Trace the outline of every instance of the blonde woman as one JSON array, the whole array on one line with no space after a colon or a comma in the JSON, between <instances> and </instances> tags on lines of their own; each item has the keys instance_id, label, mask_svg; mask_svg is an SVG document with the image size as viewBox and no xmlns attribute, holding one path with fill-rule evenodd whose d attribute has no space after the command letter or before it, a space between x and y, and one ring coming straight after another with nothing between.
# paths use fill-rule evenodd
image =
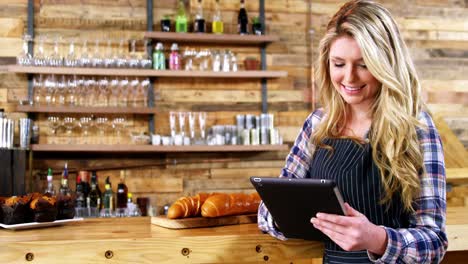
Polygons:
<instances>
[{"instance_id":1,"label":"blonde woman","mask_svg":"<svg viewBox=\"0 0 468 264\"><path fill-rule=\"evenodd\" d=\"M321 93L320 102L323 107L313 112L307 119L288 156L280 177L305 178L323 178L335 180L345 200L346 216L319 213L311 219L311 225L323 232L329 239L325 244L323 259L325 263L432 263L441 261L448 245L445 229L446 201L444 156L439 135L430 116L425 110L421 97L421 89L415 69L396 23L389 12L380 4L365 0L358 0L345 3L328 24L326 33L320 44L320 55L317 70L317 78ZM286 239L276 226L267 208L261 203L258 215L259 228L280 239Z\"/></svg>"}]
</instances>

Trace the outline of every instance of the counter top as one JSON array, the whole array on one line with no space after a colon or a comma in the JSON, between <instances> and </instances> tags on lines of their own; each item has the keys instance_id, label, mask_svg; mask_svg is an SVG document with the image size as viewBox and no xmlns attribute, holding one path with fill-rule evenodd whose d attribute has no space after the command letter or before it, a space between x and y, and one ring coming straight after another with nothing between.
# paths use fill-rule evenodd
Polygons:
<instances>
[{"instance_id":1,"label":"counter top","mask_svg":"<svg viewBox=\"0 0 468 264\"><path fill-rule=\"evenodd\" d=\"M149 217L131 218L89 219L58 227L26 230L20 231L0 230L0 259L6 263L31 258L37 263L52 263L60 258L61 263L80 263L99 262L111 259L118 262L161 263L190 262L195 263L248 263L269 261L278 262L289 262L321 257L323 248L321 243L294 239L283 242L259 231L256 224L249 224L204 228L173 230L151 225ZM449 251L468 251L468 208L449 208L447 220L447 231L449 238Z\"/></svg>"}]
</instances>

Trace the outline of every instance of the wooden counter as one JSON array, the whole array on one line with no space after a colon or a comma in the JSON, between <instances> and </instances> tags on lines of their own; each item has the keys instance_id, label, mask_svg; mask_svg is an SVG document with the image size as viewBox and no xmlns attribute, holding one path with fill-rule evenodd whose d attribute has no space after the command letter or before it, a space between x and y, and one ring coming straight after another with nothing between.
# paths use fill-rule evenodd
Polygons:
<instances>
[{"instance_id":1,"label":"wooden counter","mask_svg":"<svg viewBox=\"0 0 468 264\"><path fill-rule=\"evenodd\" d=\"M18 231L0 230L0 258L2 263L25 262L27 258L33 259L33 263L98 263L108 261L120 263L255 263L263 262L280 263L310 263L312 258L321 258L323 248L320 243L293 239L285 242L280 241L260 232L255 224L236 225L219 227L176 230L167 229L152 225L149 218L141 217L139 218L89 219L58 227ZM448 256L452 252L459 254L462 250L464 258L468 249L468 213L467 208L461 209L449 209L447 231L450 243Z\"/></svg>"}]
</instances>

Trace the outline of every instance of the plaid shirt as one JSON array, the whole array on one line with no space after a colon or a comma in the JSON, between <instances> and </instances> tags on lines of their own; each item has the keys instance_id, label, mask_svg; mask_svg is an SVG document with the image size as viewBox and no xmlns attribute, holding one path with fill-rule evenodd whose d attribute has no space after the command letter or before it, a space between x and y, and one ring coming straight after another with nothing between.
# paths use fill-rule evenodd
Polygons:
<instances>
[{"instance_id":1,"label":"plaid shirt","mask_svg":"<svg viewBox=\"0 0 468 264\"><path fill-rule=\"evenodd\" d=\"M432 263L441 261L447 249L448 242L445 230L446 208L446 189L444 155L440 138L437 130L429 114L425 112L420 112L419 121L426 125L427 129L417 129L418 136L423 154L425 173L420 175L421 192L413 203L414 213L410 215L408 228L402 228L396 229L385 227L388 238L386 250L382 256L376 256L368 251L369 259L377 263ZM309 174L311 155L309 148L310 137L314 130L321 121L323 114L322 110L315 110L306 120L303 127L286 159L286 164L281 173L280 177L301 178L307 178ZM272 217L265 205L261 202L258 213L258 225L261 230L281 240L286 240L285 236L276 228Z\"/></svg>"}]
</instances>

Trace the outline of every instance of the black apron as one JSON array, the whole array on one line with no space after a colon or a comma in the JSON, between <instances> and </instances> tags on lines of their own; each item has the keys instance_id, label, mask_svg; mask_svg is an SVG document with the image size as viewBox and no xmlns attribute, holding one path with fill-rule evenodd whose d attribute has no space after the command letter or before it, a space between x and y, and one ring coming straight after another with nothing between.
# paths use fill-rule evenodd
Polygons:
<instances>
[{"instance_id":1,"label":"black apron","mask_svg":"<svg viewBox=\"0 0 468 264\"><path fill-rule=\"evenodd\" d=\"M323 142L333 148L333 151L323 148L317 148L313 156L310 168L310 178L329 179L333 179L336 183L345 201L352 207L366 216L372 223L393 228L408 227L408 215L404 212L401 200L398 194L394 195L390 203L384 205L380 203L384 191L381 181L380 173L372 158L372 149L369 143L359 144L350 139L325 139ZM369 259L366 251L345 251L331 240L325 241L325 249L323 257L323 263L372 263Z\"/></svg>"}]
</instances>

